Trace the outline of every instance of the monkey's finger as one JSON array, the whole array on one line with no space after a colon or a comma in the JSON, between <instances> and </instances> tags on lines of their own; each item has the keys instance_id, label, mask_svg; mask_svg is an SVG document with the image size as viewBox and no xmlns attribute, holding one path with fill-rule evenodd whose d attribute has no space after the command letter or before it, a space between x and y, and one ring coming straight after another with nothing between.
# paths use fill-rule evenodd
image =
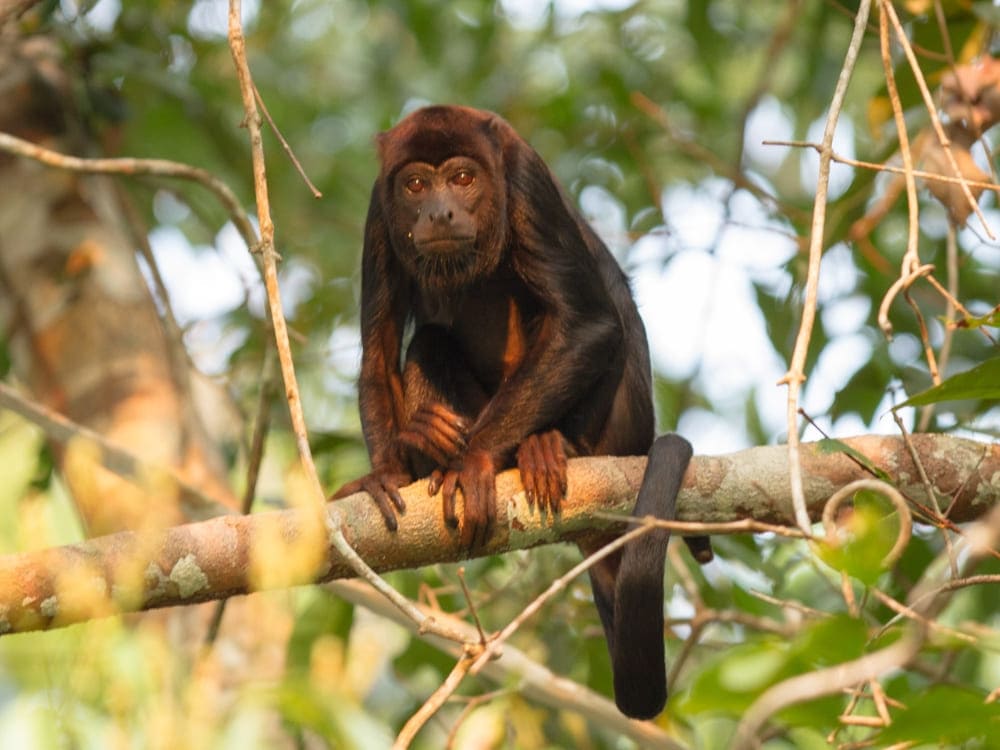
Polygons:
<instances>
[{"instance_id":1,"label":"monkey's finger","mask_svg":"<svg viewBox=\"0 0 1000 750\"><path fill-rule=\"evenodd\" d=\"M384 493L380 493L376 498L377 505L382 515L387 528L394 533L398 530L398 522L395 514L390 507L387 497Z\"/></svg>"},{"instance_id":2,"label":"monkey's finger","mask_svg":"<svg viewBox=\"0 0 1000 750\"><path fill-rule=\"evenodd\" d=\"M449 462L450 458L450 454L446 454L436 445L432 441L428 440L424 433L407 428L407 429L401 432L399 438L401 442L423 453L436 463L441 464L445 464Z\"/></svg>"},{"instance_id":3,"label":"monkey's finger","mask_svg":"<svg viewBox=\"0 0 1000 750\"><path fill-rule=\"evenodd\" d=\"M420 425L432 438L445 444L465 447L467 445L466 438L467 427L465 421L449 412L445 415L439 414L433 411L419 410L410 421Z\"/></svg>"},{"instance_id":4,"label":"monkey's finger","mask_svg":"<svg viewBox=\"0 0 1000 750\"><path fill-rule=\"evenodd\" d=\"M448 408L439 402L435 402L424 407L425 410L430 412L440 420L451 427L456 431L465 434L468 430L469 424L468 420Z\"/></svg>"},{"instance_id":5,"label":"monkey's finger","mask_svg":"<svg viewBox=\"0 0 1000 750\"><path fill-rule=\"evenodd\" d=\"M482 548L488 540L495 524L496 510L494 476L480 477L480 485L478 491L480 506L480 522L477 528L477 535L474 541L475 548Z\"/></svg>"},{"instance_id":6,"label":"monkey's finger","mask_svg":"<svg viewBox=\"0 0 1000 750\"><path fill-rule=\"evenodd\" d=\"M433 470L428 478L428 483L427 487L429 497L437 494L444 480L444 470L437 468Z\"/></svg>"},{"instance_id":7,"label":"monkey's finger","mask_svg":"<svg viewBox=\"0 0 1000 750\"><path fill-rule=\"evenodd\" d=\"M457 488L457 473L453 471L447 471L444 476L441 488L443 510L445 522L453 528L458 526L458 519L455 512L455 495Z\"/></svg>"},{"instance_id":8,"label":"monkey's finger","mask_svg":"<svg viewBox=\"0 0 1000 750\"><path fill-rule=\"evenodd\" d=\"M386 486L386 491L392 502L400 513L405 512L406 506L404 499L403 499L398 487L391 483Z\"/></svg>"},{"instance_id":9,"label":"monkey's finger","mask_svg":"<svg viewBox=\"0 0 1000 750\"><path fill-rule=\"evenodd\" d=\"M551 431L542 437L542 449L544 456L544 465L546 469L547 491L549 509L554 513L558 511L565 493L566 477L566 463L562 448L562 442L561 435L556 431Z\"/></svg>"},{"instance_id":10,"label":"monkey's finger","mask_svg":"<svg viewBox=\"0 0 1000 750\"><path fill-rule=\"evenodd\" d=\"M539 496L539 490L536 473L536 469L530 456L526 456L525 463L521 468L521 478L525 488L527 501L530 508L533 508L536 502L540 502Z\"/></svg>"},{"instance_id":11,"label":"monkey's finger","mask_svg":"<svg viewBox=\"0 0 1000 750\"><path fill-rule=\"evenodd\" d=\"M398 522L396 516L391 507L387 493L381 487L373 488L368 491L374 500L384 520L386 527L391 531L395 532L398 528Z\"/></svg>"},{"instance_id":12,"label":"monkey's finger","mask_svg":"<svg viewBox=\"0 0 1000 750\"><path fill-rule=\"evenodd\" d=\"M413 415L400 435L400 441L424 453L436 463L446 464L458 458L467 448L465 433L428 409L424 406Z\"/></svg>"},{"instance_id":13,"label":"monkey's finger","mask_svg":"<svg viewBox=\"0 0 1000 750\"><path fill-rule=\"evenodd\" d=\"M474 550L481 535L481 527L485 520L485 516L481 503L480 484L478 480L478 474L467 467L460 477L460 485L464 503L460 539L462 546L469 550Z\"/></svg>"},{"instance_id":14,"label":"monkey's finger","mask_svg":"<svg viewBox=\"0 0 1000 750\"><path fill-rule=\"evenodd\" d=\"M391 531L396 531L398 527L396 514L393 510L392 505L400 512L404 512L406 507L398 488L394 481L385 477L380 477L369 474L359 480L360 488L369 494L374 500L385 521L387 528Z\"/></svg>"},{"instance_id":15,"label":"monkey's finger","mask_svg":"<svg viewBox=\"0 0 1000 750\"><path fill-rule=\"evenodd\" d=\"M346 483L328 498L330 500L340 499L364 490L361 479L357 479Z\"/></svg>"},{"instance_id":16,"label":"monkey's finger","mask_svg":"<svg viewBox=\"0 0 1000 750\"><path fill-rule=\"evenodd\" d=\"M519 447L517 453L517 461L522 483L524 488L529 508L533 508L537 497L538 487L535 474L537 470L532 449L531 437L528 437Z\"/></svg>"}]
</instances>

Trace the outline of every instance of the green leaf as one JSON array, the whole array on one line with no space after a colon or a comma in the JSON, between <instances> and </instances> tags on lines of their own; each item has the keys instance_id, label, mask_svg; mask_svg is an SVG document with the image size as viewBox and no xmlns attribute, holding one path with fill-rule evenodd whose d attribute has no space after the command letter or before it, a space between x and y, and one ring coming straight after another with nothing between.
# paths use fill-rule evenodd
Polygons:
<instances>
[{"instance_id":1,"label":"green leaf","mask_svg":"<svg viewBox=\"0 0 1000 750\"><path fill-rule=\"evenodd\" d=\"M982 316L966 318L958 322L957 327L968 329L976 329L984 326L993 327L1000 327L1000 307L996 307L990 312Z\"/></svg>"},{"instance_id":2,"label":"green leaf","mask_svg":"<svg viewBox=\"0 0 1000 750\"><path fill-rule=\"evenodd\" d=\"M864 653L868 636L866 624L844 614L812 623L790 643L769 637L730 648L718 655L694 679L689 690L671 698L671 705L680 713L724 712L739 715L767 688L791 676L855 659ZM830 699L823 699L819 708L814 700L797 708L787 716L807 715L815 719L817 715L835 716L838 709L830 704ZM841 699L838 695L832 702L839 705Z\"/></svg>"},{"instance_id":3,"label":"green leaf","mask_svg":"<svg viewBox=\"0 0 1000 750\"><path fill-rule=\"evenodd\" d=\"M287 647L287 660L290 671L299 674L308 674L312 649L317 639L326 636L335 636L346 643L353 620L353 606L346 602L318 589L308 590L305 597L307 603L297 619Z\"/></svg>"},{"instance_id":4,"label":"green leaf","mask_svg":"<svg viewBox=\"0 0 1000 750\"><path fill-rule=\"evenodd\" d=\"M869 585L874 584L884 571L883 560L895 543L899 529L898 513L877 493L859 492L855 494L853 510L845 527L850 537L843 541L830 543L826 542L817 545L818 555L829 565Z\"/></svg>"},{"instance_id":5,"label":"green leaf","mask_svg":"<svg viewBox=\"0 0 1000 750\"><path fill-rule=\"evenodd\" d=\"M1000 703L985 703L985 694L961 687L949 685L937 685L907 703L907 710L893 711L893 724L879 735L879 745L883 746L906 741L941 746L958 747L967 742L976 742L976 747L1000 748Z\"/></svg>"},{"instance_id":6,"label":"green leaf","mask_svg":"<svg viewBox=\"0 0 1000 750\"><path fill-rule=\"evenodd\" d=\"M825 454L836 453L842 453L852 458L876 477L882 480L890 483L894 480L884 471L873 464L869 458L852 447L845 443L839 440L830 438L824 438L816 443L817 448L820 452Z\"/></svg>"},{"instance_id":7,"label":"green leaf","mask_svg":"<svg viewBox=\"0 0 1000 750\"><path fill-rule=\"evenodd\" d=\"M896 409L906 406L920 406L954 400L986 399L991 400L1000 399L1000 357L994 357L968 370L948 378L938 385L919 393L895 407Z\"/></svg>"}]
</instances>

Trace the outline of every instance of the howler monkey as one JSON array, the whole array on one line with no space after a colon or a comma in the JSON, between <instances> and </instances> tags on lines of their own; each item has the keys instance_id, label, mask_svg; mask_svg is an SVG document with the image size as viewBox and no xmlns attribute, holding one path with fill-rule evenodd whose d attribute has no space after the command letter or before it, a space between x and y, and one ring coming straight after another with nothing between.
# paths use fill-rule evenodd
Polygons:
<instances>
[{"instance_id":1,"label":"howler monkey","mask_svg":"<svg viewBox=\"0 0 1000 750\"><path fill-rule=\"evenodd\" d=\"M495 521L495 474L516 464L530 504L557 513L566 491L566 456L651 454L635 513L672 519L676 495L692 450L678 435L658 439L655 446L650 364L645 333L626 278L610 252L568 200L540 156L498 115L465 107L435 106L418 110L376 139L382 168L372 190L363 250L361 328L363 349L359 393L363 428L373 472L340 488L335 498L363 490L373 497L391 530L405 507L398 489L417 478L429 477L429 492L442 491L444 517L469 549L483 545ZM659 713L666 698L663 640L663 570L667 532L648 533L590 570L592 586L612 657L617 704L624 714L645 719ZM712 554L705 538L691 548L703 559ZM464 497L462 519L455 514L456 491ZM593 551L608 539L587 542L584 552Z\"/></svg>"}]
</instances>

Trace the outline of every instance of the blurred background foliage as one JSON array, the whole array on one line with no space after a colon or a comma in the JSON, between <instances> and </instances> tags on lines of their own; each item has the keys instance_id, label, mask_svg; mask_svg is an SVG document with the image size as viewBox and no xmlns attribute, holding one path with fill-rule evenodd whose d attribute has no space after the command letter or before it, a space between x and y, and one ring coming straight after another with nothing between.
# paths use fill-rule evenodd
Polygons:
<instances>
[{"instance_id":1,"label":"blurred background foliage","mask_svg":"<svg viewBox=\"0 0 1000 750\"><path fill-rule=\"evenodd\" d=\"M358 262L368 196L377 168L372 136L423 102L463 103L500 112L537 148L634 277L655 354L661 429L679 428L704 453L784 440L784 391L773 384L785 369L798 323L817 159L811 150L761 145L762 139L818 139L852 27L854 3L750 0L557 2L272 0L243 3L249 59L260 97L323 198L315 199L268 130L268 180L296 361L321 472L330 489L367 469L356 409ZM269 715L281 716L279 736L293 747L387 747L396 731L451 669L451 660L390 626L315 589L265 597L295 616L283 683L238 685L206 705L198 670L144 630L112 622L0 640L0 746L9 747L264 747ZM246 135L226 34L226 2L100 2L80 8L67 0L25 17L22 32L59 36L76 70L78 104L109 155L166 158L201 166L225 179L252 212L253 195ZM709 625L681 670L663 724L695 747L725 747L735 721L761 690L781 677L850 658L871 646L869 624L889 619L885 609L869 603L863 619L846 615L837 573L820 567L802 546L773 538L718 538L716 563L671 574L670 614L684 619L697 605L743 616ZM879 301L896 276L906 243L906 200L898 201L863 246L847 242L847 229L871 207L885 179L839 166L834 171L818 322L809 359L805 406L818 423L836 435L895 429L886 409L931 383L912 310L899 302L891 310L896 337L888 342L874 323ZM148 222L151 241L196 363L228 389L238 416L228 418L234 477L242 467L238 438L256 409L265 336L260 284L221 208L198 186L138 178L124 182ZM981 628L974 644L944 635L932 640L922 666L890 682L892 697L910 705L935 685L935 703L908 737L957 747L970 740L1000 743L995 719L972 726L953 718L1000 683L1000 607L994 590L972 588L958 594L945 619ZM453 739L456 747L625 747L628 743L582 717L529 704L511 687L471 711ZM17 423L0 421L0 461L14 468L0 480L4 516L21 520L3 530L3 550L24 548L26 497L32 497L47 543L76 537L71 512L39 439ZM555 671L611 694L607 656L585 581L580 581L522 633L516 643ZM575 550L551 549L470 562L466 567L487 628L502 626L575 560ZM843 154L878 163L897 149L875 31L863 46L835 146ZM1000 252L974 219L960 234L959 299L976 315L998 304ZM960 61L991 50L993 12L988 3L944 2L951 48ZM845 698L808 703L779 717L789 729L766 747L824 747ZM922 70L933 88L948 64L931 2L907 2L906 28L920 44ZM282 470L294 453L279 398L259 500L266 505L283 497ZM968 401L937 411L930 427L997 435L997 403ZM411 596L431 586L446 609L464 608L452 566L392 575L392 582ZM875 579L900 600L942 543L938 535L917 536L898 569ZM925 191L921 193L921 260L944 266L945 212ZM976 331L957 332L947 375L996 356L995 346ZM752 589L832 613L790 630L786 611L751 594ZM911 290L940 346L945 303L928 286ZM896 69L914 132L928 123L904 60ZM425 730L416 746L442 747L462 707L458 704ZM667 642L674 657L691 629L682 621ZM987 219L1000 228L996 199L982 199ZM471 679L463 692L472 695L494 687ZM851 729L837 735L844 742L871 730Z\"/></svg>"}]
</instances>

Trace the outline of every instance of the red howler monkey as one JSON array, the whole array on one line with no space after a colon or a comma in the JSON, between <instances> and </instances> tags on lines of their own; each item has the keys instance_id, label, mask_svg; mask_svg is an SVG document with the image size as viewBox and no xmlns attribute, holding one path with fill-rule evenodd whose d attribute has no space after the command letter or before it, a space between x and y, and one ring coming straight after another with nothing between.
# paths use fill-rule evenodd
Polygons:
<instances>
[{"instance_id":1,"label":"red howler monkey","mask_svg":"<svg viewBox=\"0 0 1000 750\"><path fill-rule=\"evenodd\" d=\"M405 507L398 488L426 476L432 493L442 490L445 520L460 529L461 542L472 550L485 542L495 521L495 474L517 464L529 503L556 513L566 492L566 455L651 455L635 514L674 518L674 502L692 450L684 439L671 434L654 442L654 422L649 354L644 330L625 275L607 248L570 203L540 156L499 115L463 107L437 106L417 110L377 139L382 168L372 191L363 250L361 327L363 348L359 393L363 428L373 472L340 488L335 498L363 490L373 497L391 530ZM612 657L617 705L628 716L649 718L661 711L666 698L663 634L663 573L667 531L647 534L591 569L592 586ZM707 537L691 543L699 559L711 558ZM464 498L462 519L454 512L457 489ZM585 553L597 549L607 538L587 543Z\"/></svg>"}]
</instances>

